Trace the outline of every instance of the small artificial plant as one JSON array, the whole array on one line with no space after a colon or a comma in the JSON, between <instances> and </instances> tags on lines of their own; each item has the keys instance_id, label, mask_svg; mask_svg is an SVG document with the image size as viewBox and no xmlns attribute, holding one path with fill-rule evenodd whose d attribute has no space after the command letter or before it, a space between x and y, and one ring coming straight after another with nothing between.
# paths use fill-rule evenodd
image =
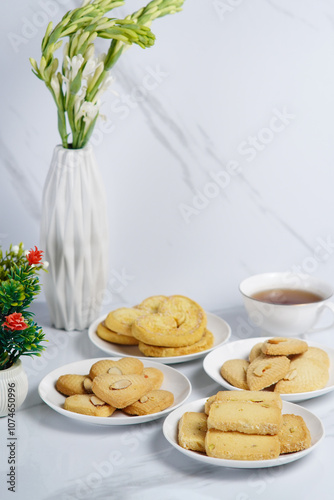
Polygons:
<instances>
[{"instance_id":1,"label":"small artificial plant","mask_svg":"<svg viewBox=\"0 0 334 500\"><path fill-rule=\"evenodd\" d=\"M47 267L47 263L42 261L42 253L37 247L26 252L22 243L14 246L10 245L9 250L3 254L0 246L0 371L9 368L23 355L38 356L45 349L41 344L44 340L44 334L41 327L33 321L33 313L27 310L40 290L38 271Z\"/></svg>"},{"instance_id":2,"label":"small artificial plant","mask_svg":"<svg viewBox=\"0 0 334 500\"><path fill-rule=\"evenodd\" d=\"M151 47L156 39L150 29L152 21L160 17L180 11L185 0L153 0L149 4L123 19L105 17L106 13L113 9L124 5L125 1L113 0L85 0L80 7L66 13L60 22L54 28L52 22L49 23L41 46L42 55L39 66L34 58L30 58L34 74L45 83L52 95L57 107L58 115L58 128L61 138L63 147L77 149L82 148L87 144L92 133L100 110L100 98L102 94L111 83L110 71L124 50L134 43L143 48ZM107 52L96 57L94 43L97 38L107 39L111 41ZM58 71L59 61L55 56L55 52L61 47L64 38L68 38L63 51L62 69ZM70 127L71 133L67 132Z\"/></svg>"}]
</instances>

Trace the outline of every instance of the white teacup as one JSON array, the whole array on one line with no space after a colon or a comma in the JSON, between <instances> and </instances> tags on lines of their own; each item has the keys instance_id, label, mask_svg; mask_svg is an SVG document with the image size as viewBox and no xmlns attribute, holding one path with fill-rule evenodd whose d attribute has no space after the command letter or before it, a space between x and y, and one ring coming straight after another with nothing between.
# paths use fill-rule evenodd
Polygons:
<instances>
[{"instance_id":1,"label":"white teacup","mask_svg":"<svg viewBox=\"0 0 334 500\"><path fill-rule=\"evenodd\" d=\"M263 335L284 336L297 336L311 331L315 325L324 309L328 307L334 311L334 304L329 301L333 295L333 290L331 286L317 278L309 275L287 272L271 272L252 276L242 281L239 288L244 300L244 304L250 320L253 324L261 328ZM314 298L315 301L309 303L301 302L297 304L272 303L281 301L280 300L288 289L287 295L293 290L292 294L298 295L298 291L309 292L318 296ZM280 290L270 298L274 302L265 302L263 298L254 298L254 295L270 290ZM269 300L268 296L265 300Z\"/></svg>"}]
</instances>

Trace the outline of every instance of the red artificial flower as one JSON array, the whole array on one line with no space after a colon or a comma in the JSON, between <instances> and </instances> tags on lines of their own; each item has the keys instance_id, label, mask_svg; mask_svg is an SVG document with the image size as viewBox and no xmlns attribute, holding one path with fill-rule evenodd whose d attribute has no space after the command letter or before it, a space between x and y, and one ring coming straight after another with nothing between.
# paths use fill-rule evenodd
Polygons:
<instances>
[{"instance_id":1,"label":"red artificial flower","mask_svg":"<svg viewBox=\"0 0 334 500\"><path fill-rule=\"evenodd\" d=\"M8 329L13 330L22 330L27 329L29 325L25 323L24 318L21 313L13 313L5 317L6 321L1 325Z\"/></svg>"},{"instance_id":2,"label":"red artificial flower","mask_svg":"<svg viewBox=\"0 0 334 500\"><path fill-rule=\"evenodd\" d=\"M28 259L30 265L37 264L41 263L43 251L38 250L37 246L35 246L35 250L31 249L27 255L27 259Z\"/></svg>"}]
</instances>

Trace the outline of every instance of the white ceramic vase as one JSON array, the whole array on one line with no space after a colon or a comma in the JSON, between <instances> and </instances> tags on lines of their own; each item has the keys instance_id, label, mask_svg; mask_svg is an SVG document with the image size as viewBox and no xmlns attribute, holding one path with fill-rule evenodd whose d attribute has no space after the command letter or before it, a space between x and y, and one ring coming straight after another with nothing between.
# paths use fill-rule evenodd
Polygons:
<instances>
[{"instance_id":1,"label":"white ceramic vase","mask_svg":"<svg viewBox=\"0 0 334 500\"><path fill-rule=\"evenodd\" d=\"M0 370L0 417L4 417L8 415L8 406L11 411L15 407L15 411L23 404L28 392L28 379L20 359L9 368L4 370Z\"/></svg>"},{"instance_id":2,"label":"white ceramic vase","mask_svg":"<svg viewBox=\"0 0 334 500\"><path fill-rule=\"evenodd\" d=\"M93 148L89 145L82 149L66 149L61 146L56 146L46 180L43 193L41 221L41 249L45 252L44 257L49 263L48 273L44 275L44 289L52 323L56 328L68 330L83 330L99 315L107 281L108 233L105 189L95 159Z\"/></svg>"}]
</instances>

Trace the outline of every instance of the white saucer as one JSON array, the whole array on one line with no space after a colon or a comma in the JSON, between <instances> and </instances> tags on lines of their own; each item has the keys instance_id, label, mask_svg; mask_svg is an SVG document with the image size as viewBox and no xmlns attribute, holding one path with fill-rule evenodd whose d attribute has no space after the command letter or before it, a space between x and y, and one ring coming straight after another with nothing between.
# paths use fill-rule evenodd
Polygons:
<instances>
[{"instance_id":1,"label":"white saucer","mask_svg":"<svg viewBox=\"0 0 334 500\"><path fill-rule=\"evenodd\" d=\"M281 455L275 459L251 461L220 459L206 456L205 454L185 449L178 444L178 423L182 415L186 412L203 412L207 397L181 406L177 409L168 415L163 424L163 432L165 437L173 447L188 457L208 465L237 468L264 468L282 465L298 460L313 451L324 437L324 429L321 421L318 417L308 410L295 404L283 401L282 414L286 413L300 415L304 420L311 434L311 447L302 451Z\"/></svg>"},{"instance_id":2,"label":"white saucer","mask_svg":"<svg viewBox=\"0 0 334 500\"><path fill-rule=\"evenodd\" d=\"M143 355L137 346L127 346L108 342L102 339L96 334L96 330L99 323L105 319L105 315L99 318L92 323L88 330L88 336L92 343L111 356L129 356L144 360L150 359L165 364L172 364L190 361L204 356L208 353L227 342L231 334L231 328L223 319L211 313L207 313L207 328L214 334L214 344L210 349L197 353L180 356L168 357L150 357Z\"/></svg>"},{"instance_id":3,"label":"white saucer","mask_svg":"<svg viewBox=\"0 0 334 500\"><path fill-rule=\"evenodd\" d=\"M220 371L221 367L225 361L232 359L247 359L251 349L255 344L266 341L269 337L258 337L232 342L220 347L206 356L203 362L203 367L208 376L225 388L231 390L241 390L230 384L221 376ZM317 347L326 351L330 359L329 378L327 385L322 389L303 393L281 394L281 398L287 401L296 402L305 400L320 396L334 390L334 350L319 344L310 341L306 341L310 347Z\"/></svg>"},{"instance_id":4,"label":"white saucer","mask_svg":"<svg viewBox=\"0 0 334 500\"><path fill-rule=\"evenodd\" d=\"M79 361L65 365L54 370L42 379L39 385L38 391L42 400L55 411L66 417L92 424L110 426L138 424L161 418L185 402L191 394L191 384L187 377L178 371L171 367L145 360L144 366L158 368L164 375L164 380L161 389L167 390L173 393L174 397L174 402L172 406L160 412L148 415L140 416L133 416L127 415L119 410L115 411L111 417L95 417L72 412L63 408L65 397L56 390L55 385L57 380L60 375L71 374L80 374L84 375L88 373L92 364L104 358L97 358ZM121 358L112 358L116 360Z\"/></svg>"}]
</instances>

